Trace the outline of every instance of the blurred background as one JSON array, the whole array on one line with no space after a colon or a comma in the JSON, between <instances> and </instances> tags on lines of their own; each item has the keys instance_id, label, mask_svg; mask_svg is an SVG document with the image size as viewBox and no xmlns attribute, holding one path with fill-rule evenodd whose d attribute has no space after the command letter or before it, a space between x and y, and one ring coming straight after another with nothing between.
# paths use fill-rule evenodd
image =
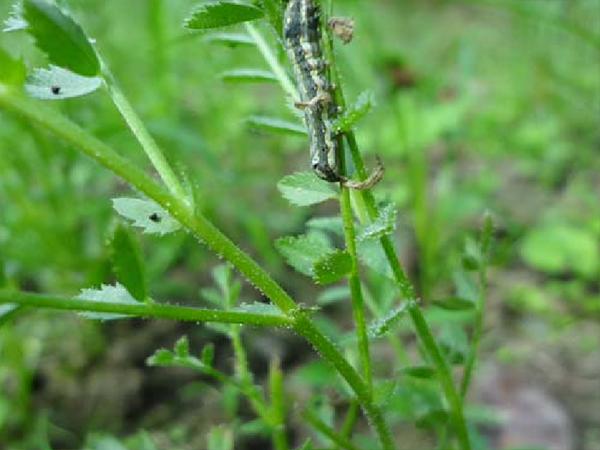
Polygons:
<instances>
[{"instance_id":1,"label":"blurred background","mask_svg":"<svg viewBox=\"0 0 600 450\"><path fill-rule=\"evenodd\" d=\"M592 450L600 448L600 8L599 0L347 0L334 2L336 15L353 16L356 28L353 43L337 46L345 93L350 103L363 91L372 91L376 106L358 125L357 138L370 166L378 153L386 166L385 179L374 189L378 198L396 203L400 218L394 237L407 270L425 302L450 295L464 282L460 263L465 244L476 235L483 211L490 210L496 223L493 265L490 272L480 364L475 374L471 415L480 417L478 448L532 448ZM321 289L286 266L272 244L277 237L299 234L321 225L312 219L339 214L335 201L312 208L291 207L279 194L275 185L284 175L309 168L305 137L267 134L248 125L252 114L294 118L278 85L227 83L219 74L235 67L267 68L255 48L245 45L231 47L215 44L208 36L187 34L180 25L195 3L181 0L85 1L68 2L142 118L177 168L198 186L207 216L275 275L299 302L324 304L324 327L346 329L350 326L349 308L323 298ZM207 427L252 414L226 389L219 392L187 371L147 368L144 360L159 347L171 347L180 334L188 334L193 349L213 340L221 366L231 371L229 344L212 328L158 321L91 322L71 314L28 310L6 321L0 316L0 449L143 449L151 435L158 448L183 449L204 448ZM106 241L117 221L110 199L132 193L121 181L49 133L0 110L0 257L9 285L36 292L76 294L80 289L113 281ZM154 299L203 306L201 291L213 285L211 272L219 261L189 236L182 233L161 237L141 236ZM264 376L271 354L281 354L289 395L306 399L309 387L318 390L320 366L310 349L288 333L251 328L244 336L257 378ZM66 115L140 165L149 167L144 155L103 91L54 105ZM14 54L23 54L30 67L45 64L26 36L0 34L0 46ZM402 438L406 448L429 448L426 434L408 429ZM368 275L373 297L394 295L376 275ZM268 441L242 436L236 449L268 448ZM302 424L291 413L290 436L302 438ZM259 293L244 285L243 301L259 300ZM409 326L402 330L407 348L415 345ZM0 2L0 18L7 18L11 1ZM264 23L260 28L273 46L277 39Z\"/></svg>"}]
</instances>

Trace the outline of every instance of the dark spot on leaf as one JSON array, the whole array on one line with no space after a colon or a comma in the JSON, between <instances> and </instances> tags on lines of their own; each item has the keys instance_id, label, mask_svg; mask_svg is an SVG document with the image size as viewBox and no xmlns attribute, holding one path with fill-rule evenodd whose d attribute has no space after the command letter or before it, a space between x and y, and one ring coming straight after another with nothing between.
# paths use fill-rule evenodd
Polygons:
<instances>
[{"instance_id":1,"label":"dark spot on leaf","mask_svg":"<svg viewBox=\"0 0 600 450\"><path fill-rule=\"evenodd\" d=\"M161 218L157 213L152 213L149 217L150 220L154 222L160 222Z\"/></svg>"},{"instance_id":2,"label":"dark spot on leaf","mask_svg":"<svg viewBox=\"0 0 600 450\"><path fill-rule=\"evenodd\" d=\"M56 95L58 95L59 94L61 90L60 86L53 85L52 87L51 85L51 92Z\"/></svg>"}]
</instances>

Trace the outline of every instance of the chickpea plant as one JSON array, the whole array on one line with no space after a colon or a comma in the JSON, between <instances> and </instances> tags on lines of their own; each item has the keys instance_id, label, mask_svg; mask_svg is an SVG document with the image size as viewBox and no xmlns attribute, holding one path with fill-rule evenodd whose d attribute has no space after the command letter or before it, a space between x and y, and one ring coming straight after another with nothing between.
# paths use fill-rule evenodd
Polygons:
<instances>
[{"instance_id":1,"label":"chickpea plant","mask_svg":"<svg viewBox=\"0 0 600 450\"><path fill-rule=\"evenodd\" d=\"M482 315L492 222L486 215L479 240L468 245L465 265L477 273L477 295L454 296L435 305L448 311L472 311L473 329L470 344L458 352L431 331L414 290L399 261L391 237L397 219L394 204L377 204L370 188L384 174L381 165L369 177L352 128L371 107L371 97L367 92L359 97L352 108L347 106L339 79L333 46L352 40L352 20L332 17L332 1L290 0L287 5L277 0L204 2L194 9L183 25L190 30L211 30L233 25L243 27L244 33L214 33L214 42L244 42L253 45L269 67L268 71L251 68L231 68L222 77L239 81L277 81L286 95L289 105L305 119L294 123L273 117L255 116L248 120L261 129L309 136L312 170L283 176L277 187L290 204L302 207L332 200L340 202L341 217L326 224L343 236L345 248L335 248L311 234L284 237L274 243L289 265L322 286L345 278L348 283L354 322L354 339L334 343L317 325L318 308L305 306L308 299L294 299L255 261L206 218L196 205L197 192L175 172L120 87L107 59L100 54L77 21L57 5L45 0L27 0L15 4L12 15L4 21L4 32L29 34L48 60L48 68L26 68L23 62L0 47L0 112L18 115L55 134L126 182L137 192L131 198L113 198L113 209L125 220L115 230L110 241L116 285L83 288L77 297L27 292L0 284L0 315L4 322L26 307L74 311L91 319L121 319L133 317L155 317L209 323L230 339L235 359L234 375L213 368L213 347L209 344L199 351L191 349L183 336L172 350L160 349L147 362L155 366L183 366L235 388L248 399L261 426L271 436L273 449L284 450L292 448L285 428L289 412L284 375L276 359L272 359L265 390L249 371L241 333L244 325L289 328L306 340L345 382L345 417L328 419L316 405L301 405L302 416L313 433L299 448L390 449L403 448L402 435L396 430L400 419L389 410L393 397L411 389L421 398L410 419L437 436L439 448L471 449L471 440L463 409L482 330ZM150 297L142 253L132 226L146 233L191 233L228 263L212 270L217 288L202 291L212 308L180 307ZM81 96L100 89L109 96L159 176L160 184L115 150L72 121L46 105L45 101ZM395 287L394 302L384 306L365 301L361 272L373 269L373 255L382 257ZM373 370L371 346L386 337L399 359L392 376L382 376ZM408 317L418 338L421 361L416 365L408 359L394 327ZM242 304L237 300L241 285L231 267L264 295L268 303ZM215 426L208 439L209 448L233 449L235 430ZM286 48L290 66L267 44L262 32L274 32ZM372 431L371 439L355 432L357 422L365 419ZM464 365L462 379L455 381L451 369L452 364ZM295 83L288 74L291 66L295 75Z\"/></svg>"}]
</instances>

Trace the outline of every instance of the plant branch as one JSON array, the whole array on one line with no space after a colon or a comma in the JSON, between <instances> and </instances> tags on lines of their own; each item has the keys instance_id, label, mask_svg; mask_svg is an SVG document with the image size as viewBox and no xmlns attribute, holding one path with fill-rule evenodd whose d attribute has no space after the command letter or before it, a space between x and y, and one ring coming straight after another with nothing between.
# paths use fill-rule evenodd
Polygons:
<instances>
[{"instance_id":1,"label":"plant branch","mask_svg":"<svg viewBox=\"0 0 600 450\"><path fill-rule=\"evenodd\" d=\"M363 296L361 288L355 235L354 222L350 200L349 188L342 187L340 203L346 248L351 258L352 264L348 278L351 295L352 306L359 353L363 377L368 388L372 391L372 378L369 345L365 316Z\"/></svg>"},{"instance_id":2,"label":"plant branch","mask_svg":"<svg viewBox=\"0 0 600 450\"><path fill-rule=\"evenodd\" d=\"M313 412L308 409L304 409L303 416L313 427L313 428L319 431L325 435L334 443L338 446L345 449L350 450L360 450L360 448L350 441L347 437L340 434L317 417Z\"/></svg>"},{"instance_id":3,"label":"plant branch","mask_svg":"<svg viewBox=\"0 0 600 450\"><path fill-rule=\"evenodd\" d=\"M423 344L427 353L434 364L443 392L451 410L450 413L453 427L463 450L470 450L470 444L462 407L462 403L453 382L450 369L439 348L416 301L409 308L409 313L419 339ZM397 256L390 237L386 235L378 239L393 273L396 286L401 298L405 301L416 298L414 288L406 276ZM359 181L363 181L368 178L354 132L351 130L345 133L345 137ZM328 40L331 75L333 83L338 87L334 90L334 97L338 106L344 109L346 105L334 59L335 55L331 50L331 36ZM370 189L360 190L369 216L373 221L380 215L373 195Z\"/></svg>"},{"instance_id":4,"label":"plant branch","mask_svg":"<svg viewBox=\"0 0 600 450\"><path fill-rule=\"evenodd\" d=\"M73 298L65 296L51 295L9 290L0 290L0 304L16 304L21 306L73 311L124 314L132 317L150 317L171 319L185 321L230 323L263 326L288 327L293 325L293 319L287 316L280 315L253 313L238 311L228 311L154 303L113 303Z\"/></svg>"},{"instance_id":5,"label":"plant branch","mask_svg":"<svg viewBox=\"0 0 600 450\"><path fill-rule=\"evenodd\" d=\"M110 97L125 121L147 155L156 170L170 192L177 198L182 200L186 199L186 195L178 179L158 145L145 126L124 94L113 79L112 74L106 74L105 80Z\"/></svg>"},{"instance_id":6,"label":"plant branch","mask_svg":"<svg viewBox=\"0 0 600 450\"><path fill-rule=\"evenodd\" d=\"M106 167L125 180L138 190L159 204L186 228L205 243L210 249L228 261L242 273L249 282L255 286L281 310L291 316L286 323L291 326L311 343L322 357L331 363L352 388L375 429L380 436L386 450L393 448L392 441L379 409L373 404L367 389L359 375L344 357L338 348L334 345L314 326L288 294L248 255L239 248L207 219L199 213L191 210L189 205L171 195L151 179L140 169L125 159L105 144L48 106L29 98L18 92L0 84L0 106L17 114L57 134L82 152ZM54 307L61 302L54 302Z\"/></svg>"}]
</instances>

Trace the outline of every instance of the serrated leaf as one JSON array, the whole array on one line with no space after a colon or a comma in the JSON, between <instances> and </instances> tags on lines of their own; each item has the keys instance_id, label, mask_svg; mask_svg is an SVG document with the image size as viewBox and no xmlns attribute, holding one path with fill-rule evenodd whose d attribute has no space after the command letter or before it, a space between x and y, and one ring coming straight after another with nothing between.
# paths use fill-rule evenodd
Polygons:
<instances>
[{"instance_id":1,"label":"serrated leaf","mask_svg":"<svg viewBox=\"0 0 600 450\"><path fill-rule=\"evenodd\" d=\"M278 239L275 244L277 249L285 258L288 264L293 267L299 272L312 277L313 266L315 261L324 256L329 252L329 248L322 240L310 235L302 235L297 237L288 236Z\"/></svg>"},{"instance_id":2,"label":"serrated leaf","mask_svg":"<svg viewBox=\"0 0 600 450\"><path fill-rule=\"evenodd\" d=\"M392 233L395 229L396 215L396 210L393 204L390 203L381 208L379 216L372 222L361 228L357 233L357 241L363 241L369 239L376 239Z\"/></svg>"},{"instance_id":3,"label":"serrated leaf","mask_svg":"<svg viewBox=\"0 0 600 450\"><path fill-rule=\"evenodd\" d=\"M115 198L113 201L113 207L121 216L132 221L134 226L142 228L144 233L164 235L181 229L181 225L169 215L170 214L153 201L133 198Z\"/></svg>"},{"instance_id":4,"label":"serrated leaf","mask_svg":"<svg viewBox=\"0 0 600 450\"><path fill-rule=\"evenodd\" d=\"M100 72L100 64L95 51L80 25L60 9L56 4L43 0L25 0L23 4L23 17L27 23L27 31L35 39L37 47L45 53L52 64L66 68L75 73L89 77L97 76Z\"/></svg>"},{"instance_id":5,"label":"serrated leaf","mask_svg":"<svg viewBox=\"0 0 600 450\"><path fill-rule=\"evenodd\" d=\"M357 99L354 105L343 113L333 124L333 129L340 133L350 131L357 121L364 116L370 111L372 105L371 94L368 92L363 92Z\"/></svg>"},{"instance_id":6,"label":"serrated leaf","mask_svg":"<svg viewBox=\"0 0 600 450\"><path fill-rule=\"evenodd\" d=\"M172 351L165 349L159 349L151 356L146 361L147 365L153 366L173 367L171 366L189 367L204 373L210 366L205 364L203 361L189 354L189 346L187 338L188 337L182 336L175 344L173 353Z\"/></svg>"},{"instance_id":7,"label":"serrated leaf","mask_svg":"<svg viewBox=\"0 0 600 450\"><path fill-rule=\"evenodd\" d=\"M139 304L121 284L117 283L115 286L109 285L102 285L100 289L82 289L81 293L75 297L77 299L108 303L125 304ZM87 318L95 319L108 320L131 317L131 315L123 314L106 313L96 312L78 312L77 314Z\"/></svg>"},{"instance_id":8,"label":"serrated leaf","mask_svg":"<svg viewBox=\"0 0 600 450\"><path fill-rule=\"evenodd\" d=\"M424 379L431 378L436 375L435 369L429 366L424 366L410 366L401 368L397 373L400 375Z\"/></svg>"},{"instance_id":9,"label":"serrated leaf","mask_svg":"<svg viewBox=\"0 0 600 450\"><path fill-rule=\"evenodd\" d=\"M15 1L12 6L9 16L3 23L3 32L9 32L21 30L25 29L27 27L27 23L23 16L23 12L22 3L19 1Z\"/></svg>"},{"instance_id":10,"label":"serrated leaf","mask_svg":"<svg viewBox=\"0 0 600 450\"><path fill-rule=\"evenodd\" d=\"M0 48L0 83L7 85L13 85L18 86L22 84L25 79L26 73L26 69L22 59L14 58L1 47Z\"/></svg>"},{"instance_id":11,"label":"serrated leaf","mask_svg":"<svg viewBox=\"0 0 600 450\"><path fill-rule=\"evenodd\" d=\"M406 300L400 305L389 312L387 314L372 321L367 330L367 334L369 338L379 338L383 336L394 327L412 305L415 302L411 300Z\"/></svg>"},{"instance_id":12,"label":"serrated leaf","mask_svg":"<svg viewBox=\"0 0 600 450\"><path fill-rule=\"evenodd\" d=\"M242 33L215 32L205 36L204 40L208 42L217 44L221 44L233 47L241 45L255 46L255 42L249 35Z\"/></svg>"},{"instance_id":13,"label":"serrated leaf","mask_svg":"<svg viewBox=\"0 0 600 450\"><path fill-rule=\"evenodd\" d=\"M146 359L146 363L150 366L168 366L173 364L175 358L173 354L169 351L165 349L158 349L153 355Z\"/></svg>"},{"instance_id":14,"label":"serrated leaf","mask_svg":"<svg viewBox=\"0 0 600 450\"><path fill-rule=\"evenodd\" d=\"M248 3L235 2L231 1L209 1L199 5L184 22L184 27L191 30L200 30L218 28L258 19L263 16L263 11L259 8Z\"/></svg>"},{"instance_id":15,"label":"serrated leaf","mask_svg":"<svg viewBox=\"0 0 600 450\"><path fill-rule=\"evenodd\" d=\"M186 336L181 336L176 342L174 346L174 355L180 358L188 357L189 355L189 344L188 340Z\"/></svg>"},{"instance_id":16,"label":"serrated leaf","mask_svg":"<svg viewBox=\"0 0 600 450\"><path fill-rule=\"evenodd\" d=\"M305 136L307 132L305 127L303 124L292 122L277 118L264 116L253 115L248 118L247 122L251 129L259 131L264 131L273 133L294 135L301 136Z\"/></svg>"},{"instance_id":17,"label":"serrated leaf","mask_svg":"<svg viewBox=\"0 0 600 450\"><path fill-rule=\"evenodd\" d=\"M120 225L116 227L111 240L111 253L113 269L117 279L130 293L136 299L143 302L148 299L147 282L141 249L133 233L126 226Z\"/></svg>"},{"instance_id":18,"label":"serrated leaf","mask_svg":"<svg viewBox=\"0 0 600 450\"><path fill-rule=\"evenodd\" d=\"M466 298L458 296L452 296L452 297L445 299L432 302L436 306L442 309L453 311L463 311L473 309L475 306L474 302Z\"/></svg>"},{"instance_id":19,"label":"serrated leaf","mask_svg":"<svg viewBox=\"0 0 600 450\"><path fill-rule=\"evenodd\" d=\"M54 65L50 65L49 69L45 69L41 68L35 69L28 75L25 86L26 92L33 97L45 100L57 100L81 96L88 94L98 89L102 84L102 77L86 77Z\"/></svg>"},{"instance_id":20,"label":"serrated leaf","mask_svg":"<svg viewBox=\"0 0 600 450\"><path fill-rule=\"evenodd\" d=\"M337 249L328 253L314 262L312 271L315 282L322 284L327 284L338 280L348 274L352 268L352 260L349 254L343 250Z\"/></svg>"},{"instance_id":21,"label":"serrated leaf","mask_svg":"<svg viewBox=\"0 0 600 450\"><path fill-rule=\"evenodd\" d=\"M231 82L272 82L277 81L277 79L272 72L260 69L248 68L242 68L238 69L234 69L222 72L219 77L224 81Z\"/></svg>"},{"instance_id":22,"label":"serrated leaf","mask_svg":"<svg viewBox=\"0 0 600 450\"><path fill-rule=\"evenodd\" d=\"M306 206L322 202L329 199L336 198L338 194L331 184L317 177L311 172L296 172L281 179L277 185L278 189L284 197L291 203L300 206Z\"/></svg>"}]
</instances>

